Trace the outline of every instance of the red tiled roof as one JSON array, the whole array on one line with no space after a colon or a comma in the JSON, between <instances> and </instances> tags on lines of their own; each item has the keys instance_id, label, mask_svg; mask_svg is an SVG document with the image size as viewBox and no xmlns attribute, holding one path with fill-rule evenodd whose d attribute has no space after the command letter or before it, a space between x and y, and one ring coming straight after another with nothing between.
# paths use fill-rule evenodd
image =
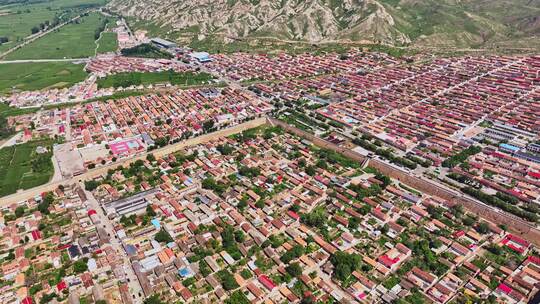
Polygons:
<instances>
[{"instance_id":1,"label":"red tiled roof","mask_svg":"<svg viewBox=\"0 0 540 304\"><path fill-rule=\"evenodd\" d=\"M290 217L296 220L298 220L300 218L298 214L295 212L291 210L290 210L287 212Z\"/></svg>"},{"instance_id":2,"label":"red tiled roof","mask_svg":"<svg viewBox=\"0 0 540 304\"><path fill-rule=\"evenodd\" d=\"M530 171L529 170L528 175L537 179L540 179L540 172L534 172Z\"/></svg>"},{"instance_id":3,"label":"red tiled roof","mask_svg":"<svg viewBox=\"0 0 540 304\"><path fill-rule=\"evenodd\" d=\"M24 304L33 304L33 301L31 297L27 297L23 299L21 303Z\"/></svg>"},{"instance_id":4,"label":"red tiled roof","mask_svg":"<svg viewBox=\"0 0 540 304\"><path fill-rule=\"evenodd\" d=\"M58 291L61 291L67 288L67 284L63 281L61 281L57 284L56 288L57 286Z\"/></svg>"},{"instance_id":5,"label":"red tiled roof","mask_svg":"<svg viewBox=\"0 0 540 304\"><path fill-rule=\"evenodd\" d=\"M34 240L38 240L41 239L41 234L39 230L35 230L31 232L32 237Z\"/></svg>"},{"instance_id":6,"label":"red tiled roof","mask_svg":"<svg viewBox=\"0 0 540 304\"><path fill-rule=\"evenodd\" d=\"M507 294L509 294L513 289L506 285L507 284L501 283L497 288L503 292Z\"/></svg>"},{"instance_id":7,"label":"red tiled roof","mask_svg":"<svg viewBox=\"0 0 540 304\"><path fill-rule=\"evenodd\" d=\"M258 279L267 289L272 290L276 286L270 278L269 278L265 275L260 275L258 278Z\"/></svg>"},{"instance_id":8,"label":"red tiled roof","mask_svg":"<svg viewBox=\"0 0 540 304\"><path fill-rule=\"evenodd\" d=\"M386 254L381 256L380 256L378 260L380 260L378 261L384 265L389 268L400 260L399 257L397 257L393 259L390 259Z\"/></svg>"}]
</instances>

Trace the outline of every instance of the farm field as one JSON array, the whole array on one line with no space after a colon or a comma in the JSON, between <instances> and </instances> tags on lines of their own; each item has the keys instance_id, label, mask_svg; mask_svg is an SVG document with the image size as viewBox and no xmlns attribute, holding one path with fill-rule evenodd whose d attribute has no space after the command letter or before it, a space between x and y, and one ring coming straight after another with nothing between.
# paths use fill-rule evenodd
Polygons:
<instances>
[{"instance_id":1,"label":"farm field","mask_svg":"<svg viewBox=\"0 0 540 304\"><path fill-rule=\"evenodd\" d=\"M0 6L0 37L6 37L10 40L6 43L0 45L0 53L14 46L23 42L24 38L30 36L32 27L37 26L41 23L48 21L52 23L55 17L68 19L80 13L81 11L90 7L106 4L106 0L52 0L50 1L40 1L27 3L6 5Z\"/></svg>"},{"instance_id":2,"label":"farm field","mask_svg":"<svg viewBox=\"0 0 540 304\"><path fill-rule=\"evenodd\" d=\"M118 49L117 34L112 32L105 32L101 34L101 38L96 42L100 45L99 46L96 52L101 53L113 52Z\"/></svg>"},{"instance_id":3,"label":"farm field","mask_svg":"<svg viewBox=\"0 0 540 304\"><path fill-rule=\"evenodd\" d=\"M66 87L85 79L87 74L83 69L82 65L73 64L65 62L51 62L49 63L24 63L0 64L0 94L10 93L13 88L19 91L28 90L37 90L50 87Z\"/></svg>"},{"instance_id":4,"label":"farm field","mask_svg":"<svg viewBox=\"0 0 540 304\"><path fill-rule=\"evenodd\" d=\"M14 193L19 189L27 189L47 183L54 173L54 169L51 158L52 156L52 140L39 140L0 149L0 197ZM48 153L39 154L35 151L39 146L48 148Z\"/></svg>"},{"instance_id":5,"label":"farm field","mask_svg":"<svg viewBox=\"0 0 540 304\"><path fill-rule=\"evenodd\" d=\"M202 84L212 79L211 75L204 73L195 74L190 72L179 72L162 71L164 72L146 73L137 72L127 73L121 73L98 79L97 83L99 88L120 87L128 87L132 85L146 85L158 83L169 83L182 86L189 86Z\"/></svg>"},{"instance_id":6,"label":"farm field","mask_svg":"<svg viewBox=\"0 0 540 304\"><path fill-rule=\"evenodd\" d=\"M51 59L74 58L86 58L94 55L96 46L95 41L95 37L96 29L101 26L106 17L97 13L92 13L78 20L78 23L69 24L56 31L46 35L45 36L6 56L5 60L38 59Z\"/></svg>"}]
</instances>

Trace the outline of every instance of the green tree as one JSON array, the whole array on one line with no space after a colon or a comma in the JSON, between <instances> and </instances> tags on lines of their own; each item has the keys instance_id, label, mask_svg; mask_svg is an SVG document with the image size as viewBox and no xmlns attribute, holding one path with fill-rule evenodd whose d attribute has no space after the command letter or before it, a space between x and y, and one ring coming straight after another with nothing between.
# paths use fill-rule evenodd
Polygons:
<instances>
[{"instance_id":1,"label":"green tree","mask_svg":"<svg viewBox=\"0 0 540 304\"><path fill-rule=\"evenodd\" d=\"M18 218L22 217L24 215L25 211L25 210L24 206L20 206L15 209L15 216Z\"/></svg>"},{"instance_id":2,"label":"green tree","mask_svg":"<svg viewBox=\"0 0 540 304\"><path fill-rule=\"evenodd\" d=\"M302 267L296 262L294 262L287 266L286 268L287 274L288 272L291 276L296 277L300 276L302 273Z\"/></svg>"},{"instance_id":3,"label":"green tree","mask_svg":"<svg viewBox=\"0 0 540 304\"><path fill-rule=\"evenodd\" d=\"M360 255L356 254L349 254L345 252L339 251L330 257L330 261L334 267L333 276L337 279L343 282L347 280L351 276L352 272L360 268L361 264L361 259Z\"/></svg>"},{"instance_id":4,"label":"green tree","mask_svg":"<svg viewBox=\"0 0 540 304\"><path fill-rule=\"evenodd\" d=\"M287 264L291 261L297 258L298 258L304 254L304 247L303 247L299 245L295 245L291 250L287 251L282 255L280 259L283 263Z\"/></svg>"},{"instance_id":5,"label":"green tree","mask_svg":"<svg viewBox=\"0 0 540 304\"><path fill-rule=\"evenodd\" d=\"M206 133L207 132L211 131L214 127L214 120L212 119L210 119L204 122L203 123L203 129Z\"/></svg>"},{"instance_id":6,"label":"green tree","mask_svg":"<svg viewBox=\"0 0 540 304\"><path fill-rule=\"evenodd\" d=\"M158 295L155 294L145 299L143 303L146 304L164 304L160 299Z\"/></svg>"},{"instance_id":7,"label":"green tree","mask_svg":"<svg viewBox=\"0 0 540 304\"><path fill-rule=\"evenodd\" d=\"M242 291L238 290L236 291L234 291L229 298L225 300L225 304L249 304L251 303L247 297L246 297Z\"/></svg>"},{"instance_id":8,"label":"green tree","mask_svg":"<svg viewBox=\"0 0 540 304\"><path fill-rule=\"evenodd\" d=\"M155 217L157 215L155 211L154 210L151 205L147 205L146 210L146 214L150 217Z\"/></svg>"},{"instance_id":9,"label":"green tree","mask_svg":"<svg viewBox=\"0 0 540 304\"><path fill-rule=\"evenodd\" d=\"M163 228L161 228L161 229L154 237L154 239L158 242L169 243L174 241L173 239L167 231Z\"/></svg>"},{"instance_id":10,"label":"green tree","mask_svg":"<svg viewBox=\"0 0 540 304\"><path fill-rule=\"evenodd\" d=\"M100 183L94 180L89 180L84 182L85 188L88 191L94 191L100 184Z\"/></svg>"},{"instance_id":11,"label":"green tree","mask_svg":"<svg viewBox=\"0 0 540 304\"><path fill-rule=\"evenodd\" d=\"M486 234L490 231L488 223L484 222L481 222L476 228L477 231L482 234Z\"/></svg>"},{"instance_id":12,"label":"green tree","mask_svg":"<svg viewBox=\"0 0 540 304\"><path fill-rule=\"evenodd\" d=\"M81 260L77 260L73 265L74 265L74 272L77 273L82 273L88 270L87 261L86 263L85 259L79 259Z\"/></svg>"},{"instance_id":13,"label":"green tree","mask_svg":"<svg viewBox=\"0 0 540 304\"><path fill-rule=\"evenodd\" d=\"M217 272L216 274L218 278L224 289L228 291L231 290L238 288L239 286L234 277L228 270L224 269Z\"/></svg>"},{"instance_id":14,"label":"green tree","mask_svg":"<svg viewBox=\"0 0 540 304\"><path fill-rule=\"evenodd\" d=\"M328 217L326 212L324 206L319 206L314 209L309 213L303 214L301 217L301 221L307 225L319 228L324 228L325 225Z\"/></svg>"}]
</instances>

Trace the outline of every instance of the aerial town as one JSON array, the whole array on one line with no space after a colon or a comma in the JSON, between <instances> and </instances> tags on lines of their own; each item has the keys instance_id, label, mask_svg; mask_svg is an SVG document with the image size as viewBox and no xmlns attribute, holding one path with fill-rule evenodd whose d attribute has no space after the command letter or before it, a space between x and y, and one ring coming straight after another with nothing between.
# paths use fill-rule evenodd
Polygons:
<instances>
[{"instance_id":1,"label":"aerial town","mask_svg":"<svg viewBox=\"0 0 540 304\"><path fill-rule=\"evenodd\" d=\"M212 53L181 45L141 30L133 31L125 20L104 9L70 17L85 23L96 14L108 18L96 41L113 36L114 48L92 55L71 60L83 69L86 77L69 85L26 90L13 85L0 99L0 303L139 304L182 303L270 304L293 303L452 303L540 303L540 54L470 54L448 57L420 53L402 57L357 46L344 51L254 53L245 51ZM6 51L8 58L27 48L24 43ZM56 30L43 28L36 43ZM16 59L2 64L25 64ZM67 22L58 28L79 25Z\"/></svg>"}]
</instances>

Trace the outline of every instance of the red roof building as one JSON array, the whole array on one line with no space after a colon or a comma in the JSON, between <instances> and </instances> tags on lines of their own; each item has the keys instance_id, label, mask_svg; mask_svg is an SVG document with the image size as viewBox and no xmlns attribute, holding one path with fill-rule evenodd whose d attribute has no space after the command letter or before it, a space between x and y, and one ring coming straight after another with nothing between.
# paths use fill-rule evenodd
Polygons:
<instances>
[{"instance_id":1,"label":"red roof building","mask_svg":"<svg viewBox=\"0 0 540 304\"><path fill-rule=\"evenodd\" d=\"M260 275L258 278L258 279L261 283L265 287L270 290L271 290L276 287L276 286L272 280L265 275Z\"/></svg>"},{"instance_id":2,"label":"red roof building","mask_svg":"<svg viewBox=\"0 0 540 304\"><path fill-rule=\"evenodd\" d=\"M63 280L59 282L56 287L58 288L56 289L60 292L68 287L67 286L67 285Z\"/></svg>"}]
</instances>

